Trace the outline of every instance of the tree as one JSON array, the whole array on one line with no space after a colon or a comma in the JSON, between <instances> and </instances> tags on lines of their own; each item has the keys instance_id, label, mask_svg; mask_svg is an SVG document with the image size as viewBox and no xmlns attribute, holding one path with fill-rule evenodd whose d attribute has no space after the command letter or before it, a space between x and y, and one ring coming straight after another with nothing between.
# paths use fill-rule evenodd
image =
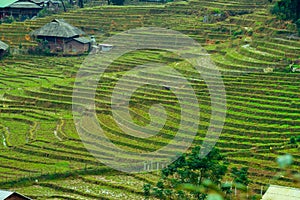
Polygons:
<instances>
[{"instance_id":1,"label":"tree","mask_svg":"<svg viewBox=\"0 0 300 200\"><path fill-rule=\"evenodd\" d=\"M124 5L124 1L126 0L110 0L109 3L109 4L112 3L114 5Z\"/></svg>"},{"instance_id":2,"label":"tree","mask_svg":"<svg viewBox=\"0 0 300 200\"><path fill-rule=\"evenodd\" d=\"M81 9L82 8L84 7L84 3L83 0L78 0L78 5Z\"/></svg>"},{"instance_id":3,"label":"tree","mask_svg":"<svg viewBox=\"0 0 300 200\"><path fill-rule=\"evenodd\" d=\"M66 12L67 11L63 0L61 0L61 2L63 6L64 12Z\"/></svg>"},{"instance_id":4,"label":"tree","mask_svg":"<svg viewBox=\"0 0 300 200\"><path fill-rule=\"evenodd\" d=\"M295 23L296 23L299 35L300 35L300 0L279 0L281 1L277 1L271 10L271 13L277 15L279 19L286 20L291 20ZM271 2L273 2L273 0L268 0Z\"/></svg>"},{"instance_id":5,"label":"tree","mask_svg":"<svg viewBox=\"0 0 300 200\"><path fill-rule=\"evenodd\" d=\"M214 148L207 156L203 158L199 158L200 147L194 147L190 153L186 153L181 155L177 160L161 171L161 179L157 182L155 187L149 186L150 185L144 186L144 192L145 196L150 194L155 196L160 199L199 199L201 200L206 198L208 192L207 187L214 187L220 184L222 178L226 173L228 164L224 161L224 157L222 156L217 148ZM197 188L195 189L186 190L185 186L183 185L189 185L189 188Z\"/></svg>"},{"instance_id":6,"label":"tree","mask_svg":"<svg viewBox=\"0 0 300 200\"><path fill-rule=\"evenodd\" d=\"M277 2L276 2L272 9L271 10L272 14L274 14L278 15L280 19L287 20L293 20L295 23L300 17L300 0L281 0ZM271 2L272 2L272 0L268 0Z\"/></svg>"},{"instance_id":7,"label":"tree","mask_svg":"<svg viewBox=\"0 0 300 200\"><path fill-rule=\"evenodd\" d=\"M248 167L242 167L240 170L235 167L234 166L231 170L231 176L232 176L234 180L232 181L236 184L242 184L243 186L247 186L249 183L250 182L248 178Z\"/></svg>"}]
</instances>

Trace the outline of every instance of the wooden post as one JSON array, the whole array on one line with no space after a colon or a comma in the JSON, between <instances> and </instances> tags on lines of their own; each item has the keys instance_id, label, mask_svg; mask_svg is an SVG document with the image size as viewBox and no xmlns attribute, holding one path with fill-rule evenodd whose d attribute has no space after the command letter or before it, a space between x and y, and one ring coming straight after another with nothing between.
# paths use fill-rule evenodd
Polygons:
<instances>
[{"instance_id":1,"label":"wooden post","mask_svg":"<svg viewBox=\"0 0 300 200\"><path fill-rule=\"evenodd\" d=\"M237 194L237 190L235 185L235 197Z\"/></svg>"}]
</instances>

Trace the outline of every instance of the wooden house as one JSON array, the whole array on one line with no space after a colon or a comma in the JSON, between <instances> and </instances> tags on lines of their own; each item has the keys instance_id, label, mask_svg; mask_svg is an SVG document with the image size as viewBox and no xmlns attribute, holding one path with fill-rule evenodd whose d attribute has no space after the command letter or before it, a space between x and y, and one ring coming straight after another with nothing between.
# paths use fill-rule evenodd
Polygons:
<instances>
[{"instance_id":1,"label":"wooden house","mask_svg":"<svg viewBox=\"0 0 300 200\"><path fill-rule=\"evenodd\" d=\"M0 200L30 200L32 199L16 192L13 192L4 190L0 190Z\"/></svg>"},{"instance_id":2,"label":"wooden house","mask_svg":"<svg viewBox=\"0 0 300 200\"><path fill-rule=\"evenodd\" d=\"M31 0L1 0L0 3L0 18L3 18L8 16L12 16L15 18L19 18L23 19L28 18L32 18L32 17L37 15L37 13L43 8Z\"/></svg>"},{"instance_id":3,"label":"wooden house","mask_svg":"<svg viewBox=\"0 0 300 200\"><path fill-rule=\"evenodd\" d=\"M47 41L49 49L51 53L62 53L65 55L73 55L82 54L90 51L91 40L84 37L82 37L85 33L81 30L69 24L62 19L55 19L41 28L36 30L31 33L34 37L43 41Z\"/></svg>"}]
</instances>

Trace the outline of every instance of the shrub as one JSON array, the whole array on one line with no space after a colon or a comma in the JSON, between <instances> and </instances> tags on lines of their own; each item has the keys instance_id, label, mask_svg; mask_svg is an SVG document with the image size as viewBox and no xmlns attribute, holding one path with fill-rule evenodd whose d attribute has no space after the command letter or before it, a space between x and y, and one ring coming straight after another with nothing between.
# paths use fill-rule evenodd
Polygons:
<instances>
[{"instance_id":1,"label":"shrub","mask_svg":"<svg viewBox=\"0 0 300 200\"><path fill-rule=\"evenodd\" d=\"M235 36L242 35L243 34L243 30L239 29L239 30L233 32L234 37Z\"/></svg>"},{"instance_id":2,"label":"shrub","mask_svg":"<svg viewBox=\"0 0 300 200\"><path fill-rule=\"evenodd\" d=\"M261 198L261 196L259 195L253 195L251 198L251 200L260 200Z\"/></svg>"},{"instance_id":3,"label":"shrub","mask_svg":"<svg viewBox=\"0 0 300 200\"><path fill-rule=\"evenodd\" d=\"M215 14L221 14L221 10L218 8L214 8L216 9L213 9L212 13Z\"/></svg>"},{"instance_id":4,"label":"shrub","mask_svg":"<svg viewBox=\"0 0 300 200\"><path fill-rule=\"evenodd\" d=\"M147 200L150 196L151 185L149 184L145 184L143 187L144 195Z\"/></svg>"},{"instance_id":5,"label":"shrub","mask_svg":"<svg viewBox=\"0 0 300 200\"><path fill-rule=\"evenodd\" d=\"M46 40L38 40L39 44L37 47L31 47L28 49L28 53L30 54L43 55L49 55L51 54L50 49L48 45L48 41Z\"/></svg>"},{"instance_id":6,"label":"shrub","mask_svg":"<svg viewBox=\"0 0 300 200\"><path fill-rule=\"evenodd\" d=\"M14 17L12 16L8 16L4 17L1 21L3 23L11 23L15 21Z\"/></svg>"},{"instance_id":7,"label":"shrub","mask_svg":"<svg viewBox=\"0 0 300 200\"><path fill-rule=\"evenodd\" d=\"M300 142L300 135L296 137L296 142Z\"/></svg>"},{"instance_id":8,"label":"shrub","mask_svg":"<svg viewBox=\"0 0 300 200\"><path fill-rule=\"evenodd\" d=\"M296 144L296 139L293 135L290 139L290 143L292 144Z\"/></svg>"},{"instance_id":9,"label":"shrub","mask_svg":"<svg viewBox=\"0 0 300 200\"><path fill-rule=\"evenodd\" d=\"M300 34L300 11L300 1L298 0L279 0L281 1L276 1L275 4L271 9L271 13L277 15L278 18L284 20L292 20L297 26L299 36ZM273 2L273 0L270 0L268 1Z\"/></svg>"},{"instance_id":10,"label":"shrub","mask_svg":"<svg viewBox=\"0 0 300 200\"><path fill-rule=\"evenodd\" d=\"M247 32L248 37L249 36L252 36L253 34L253 30L251 29L250 28Z\"/></svg>"},{"instance_id":11,"label":"shrub","mask_svg":"<svg viewBox=\"0 0 300 200\"><path fill-rule=\"evenodd\" d=\"M298 30L298 34L300 37L300 20L299 18L296 22L297 30Z\"/></svg>"},{"instance_id":12,"label":"shrub","mask_svg":"<svg viewBox=\"0 0 300 200\"><path fill-rule=\"evenodd\" d=\"M110 2L114 5L124 5L124 0L110 0Z\"/></svg>"},{"instance_id":13,"label":"shrub","mask_svg":"<svg viewBox=\"0 0 300 200\"><path fill-rule=\"evenodd\" d=\"M45 17L50 15L54 13L50 11L46 8L44 8L36 15L39 17Z\"/></svg>"}]
</instances>

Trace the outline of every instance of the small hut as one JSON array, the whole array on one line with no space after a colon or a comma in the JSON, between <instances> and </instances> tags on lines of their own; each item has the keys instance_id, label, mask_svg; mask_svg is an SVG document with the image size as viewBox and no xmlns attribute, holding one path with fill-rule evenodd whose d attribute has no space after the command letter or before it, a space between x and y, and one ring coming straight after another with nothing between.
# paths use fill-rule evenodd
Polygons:
<instances>
[{"instance_id":1,"label":"small hut","mask_svg":"<svg viewBox=\"0 0 300 200\"><path fill-rule=\"evenodd\" d=\"M5 43L1 41L0 42L0 57L1 57L7 53L8 51L9 45L8 45Z\"/></svg>"},{"instance_id":2,"label":"small hut","mask_svg":"<svg viewBox=\"0 0 300 200\"><path fill-rule=\"evenodd\" d=\"M51 53L62 53L65 55L76 55L84 53L90 51L91 42L89 38L81 37L86 34L80 29L69 24L62 19L55 19L41 28L36 30L31 33L34 37L43 41L47 41L49 49Z\"/></svg>"},{"instance_id":3,"label":"small hut","mask_svg":"<svg viewBox=\"0 0 300 200\"><path fill-rule=\"evenodd\" d=\"M13 192L4 190L0 190L0 200L31 200L31 198L27 197L16 192Z\"/></svg>"}]
</instances>

